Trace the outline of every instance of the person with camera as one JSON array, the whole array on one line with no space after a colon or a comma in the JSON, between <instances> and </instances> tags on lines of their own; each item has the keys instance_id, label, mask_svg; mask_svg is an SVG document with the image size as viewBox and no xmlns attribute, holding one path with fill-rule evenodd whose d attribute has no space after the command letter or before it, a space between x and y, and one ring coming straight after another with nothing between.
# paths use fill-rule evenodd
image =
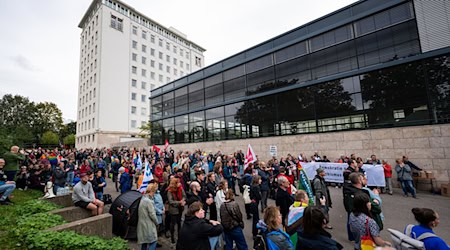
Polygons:
<instances>
[{"instance_id":1,"label":"person with camera","mask_svg":"<svg viewBox=\"0 0 450 250\"><path fill-rule=\"evenodd\" d=\"M224 230L225 246L225 250L233 250L233 242L235 242L238 250L244 250L248 249L243 232L244 224L239 206L235 201L233 190L229 189L228 190L225 196L225 202L221 205L220 210L220 214L221 222L223 226Z\"/></svg>"}]
</instances>

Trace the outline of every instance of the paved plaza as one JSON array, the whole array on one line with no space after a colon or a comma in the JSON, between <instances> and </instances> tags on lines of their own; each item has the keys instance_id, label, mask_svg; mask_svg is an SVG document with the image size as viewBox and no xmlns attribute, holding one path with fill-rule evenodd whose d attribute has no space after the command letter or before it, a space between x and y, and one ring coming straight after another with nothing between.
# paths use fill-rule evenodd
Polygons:
<instances>
[{"instance_id":1,"label":"paved plaza","mask_svg":"<svg viewBox=\"0 0 450 250\"><path fill-rule=\"evenodd\" d=\"M404 198L400 189L395 189L393 196L385 194L381 195L383 202L382 209L385 217L384 226L384 230L380 233L383 239L391 241L387 228L391 228L399 230L403 230L407 224L416 223L410 209L414 207L425 207L430 208L438 212L440 216L440 224L435 230L436 234L444 239L448 244L450 241L450 198L438 195L434 195L425 191L419 191L418 195L418 199L408 198ZM330 232L334 239L343 245L345 249L352 249L352 243L347 240L346 223L347 215L343 206L342 189L330 187L330 193L332 197L333 207L330 211L330 224L334 227ZM242 195L235 197L240 206L241 210L244 214L245 227L244 232L249 248L253 248L253 243L251 231L251 226L252 220L245 220L245 212ZM163 236L158 240L164 246L159 249L175 249L175 245L170 244L170 240ZM104 193L110 193L115 198L120 194L115 191L111 179L108 179L108 185ZM130 241L130 247L134 249L139 249L136 242ZM268 199L269 206L274 204L274 200ZM260 218L263 218L261 213Z\"/></svg>"}]
</instances>

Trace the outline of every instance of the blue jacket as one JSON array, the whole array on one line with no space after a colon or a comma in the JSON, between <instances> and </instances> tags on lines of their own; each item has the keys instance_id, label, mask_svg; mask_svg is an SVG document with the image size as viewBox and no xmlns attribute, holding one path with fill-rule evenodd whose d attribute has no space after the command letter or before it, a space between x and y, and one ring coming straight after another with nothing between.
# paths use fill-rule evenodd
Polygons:
<instances>
[{"instance_id":1,"label":"blue jacket","mask_svg":"<svg viewBox=\"0 0 450 250\"><path fill-rule=\"evenodd\" d=\"M261 176L261 181L262 179L261 186L261 191L268 191L270 189L269 186L269 179L270 175L269 172L258 169L258 175Z\"/></svg>"},{"instance_id":2,"label":"blue jacket","mask_svg":"<svg viewBox=\"0 0 450 250\"><path fill-rule=\"evenodd\" d=\"M161 195L159 190L157 190L154 196L154 205L157 218L158 224L161 224L162 222L162 218L164 207L164 203Z\"/></svg>"},{"instance_id":3,"label":"blue jacket","mask_svg":"<svg viewBox=\"0 0 450 250\"><path fill-rule=\"evenodd\" d=\"M120 185L121 193L125 193L126 191L131 190L130 181L130 175L127 173L125 172L121 175L120 180Z\"/></svg>"},{"instance_id":4,"label":"blue jacket","mask_svg":"<svg viewBox=\"0 0 450 250\"><path fill-rule=\"evenodd\" d=\"M423 239L424 245L425 245L425 249L430 250L448 250L450 249L444 240L436 236L437 237L431 237ZM411 234L410 236L415 239L417 238L424 233L432 233L434 234L433 230L427 226L423 225L417 225L412 228Z\"/></svg>"},{"instance_id":5,"label":"blue jacket","mask_svg":"<svg viewBox=\"0 0 450 250\"><path fill-rule=\"evenodd\" d=\"M232 178L232 167L226 166L223 169L223 177L228 180Z\"/></svg>"}]
</instances>

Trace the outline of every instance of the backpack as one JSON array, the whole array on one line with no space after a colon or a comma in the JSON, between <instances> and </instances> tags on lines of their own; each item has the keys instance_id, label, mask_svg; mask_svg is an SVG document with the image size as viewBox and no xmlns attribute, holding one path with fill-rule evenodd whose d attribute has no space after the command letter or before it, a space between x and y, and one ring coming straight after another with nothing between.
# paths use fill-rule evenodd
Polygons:
<instances>
[{"instance_id":1,"label":"backpack","mask_svg":"<svg viewBox=\"0 0 450 250\"><path fill-rule=\"evenodd\" d=\"M394 249L395 248L398 250L413 250L411 249L420 250L425 250L425 248L423 240L430 237L438 237L434 234L430 233L425 233L421 234L418 238L414 239L415 238L410 237L412 229L415 226L411 224L407 226L405 230L405 234L397 230L392 229L388 229L388 230L391 234L391 236Z\"/></svg>"},{"instance_id":2,"label":"backpack","mask_svg":"<svg viewBox=\"0 0 450 250\"><path fill-rule=\"evenodd\" d=\"M286 232L279 230L275 231L272 231L268 233L267 232L266 238L267 248L269 250L280 250L279 246L277 245L268 237L267 236L274 235L283 235L290 243L293 249L294 247L291 241L290 242L290 237Z\"/></svg>"},{"instance_id":3,"label":"backpack","mask_svg":"<svg viewBox=\"0 0 450 250\"><path fill-rule=\"evenodd\" d=\"M254 239L253 246L253 250L267 250L266 233L259 231L257 235Z\"/></svg>"}]
</instances>

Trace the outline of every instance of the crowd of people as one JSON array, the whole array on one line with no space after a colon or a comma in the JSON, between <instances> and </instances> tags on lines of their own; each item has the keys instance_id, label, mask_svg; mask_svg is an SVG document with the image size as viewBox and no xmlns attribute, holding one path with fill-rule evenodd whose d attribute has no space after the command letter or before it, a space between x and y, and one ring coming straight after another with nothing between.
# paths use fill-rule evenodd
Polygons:
<instances>
[{"instance_id":1,"label":"crowd of people","mask_svg":"<svg viewBox=\"0 0 450 250\"><path fill-rule=\"evenodd\" d=\"M207 152L200 150L176 152L170 148L150 150L125 148L109 149L42 149L20 150L15 146L0 159L0 201L2 205L11 205L10 195L14 189L38 189L46 192L46 185L51 181L54 194L67 187L73 188L73 205L89 209L94 216L104 212L103 192L107 178L111 178L117 192L124 193L132 189L139 189L143 182L145 165L149 164L153 177L144 192L138 210L137 238L143 249L155 249L158 245L158 237L167 236L178 249L215 249L219 247L226 249L246 249L257 244L261 235L268 246L276 246L280 249L342 249L342 245L334 240L328 229L333 229L328 211L333 207L328 184L325 180L326 171L318 167L315 179L305 182L300 165L307 161L330 162L328 158L317 153L310 157L289 155L279 159L273 158L266 162L258 160L247 164L245 155L239 150L230 154ZM391 243L380 237L384 218L380 193L393 194L392 181L392 172L396 171L405 196L409 193L416 199L416 193L412 183L413 169L420 169L408 160L407 156L397 160L394 169L385 161L379 161L374 154L365 161L354 155L341 157L334 162L349 164L348 168L344 171L343 202L348 215L347 220L348 239L354 242L355 249L360 249L366 236L370 236L376 246L390 246ZM418 238L424 232L432 233L439 222L439 215L432 210L414 208L412 211L420 224L412 228L409 237ZM361 168L362 164L378 164L383 166L387 186L380 188L367 186L367 180ZM448 249L444 241L436 236L424 240L425 244L442 247L426 249ZM243 231L244 219L251 220L253 242L246 242ZM236 200L241 194L246 208L242 212ZM268 206L268 198L275 199L275 206Z\"/></svg>"}]
</instances>

